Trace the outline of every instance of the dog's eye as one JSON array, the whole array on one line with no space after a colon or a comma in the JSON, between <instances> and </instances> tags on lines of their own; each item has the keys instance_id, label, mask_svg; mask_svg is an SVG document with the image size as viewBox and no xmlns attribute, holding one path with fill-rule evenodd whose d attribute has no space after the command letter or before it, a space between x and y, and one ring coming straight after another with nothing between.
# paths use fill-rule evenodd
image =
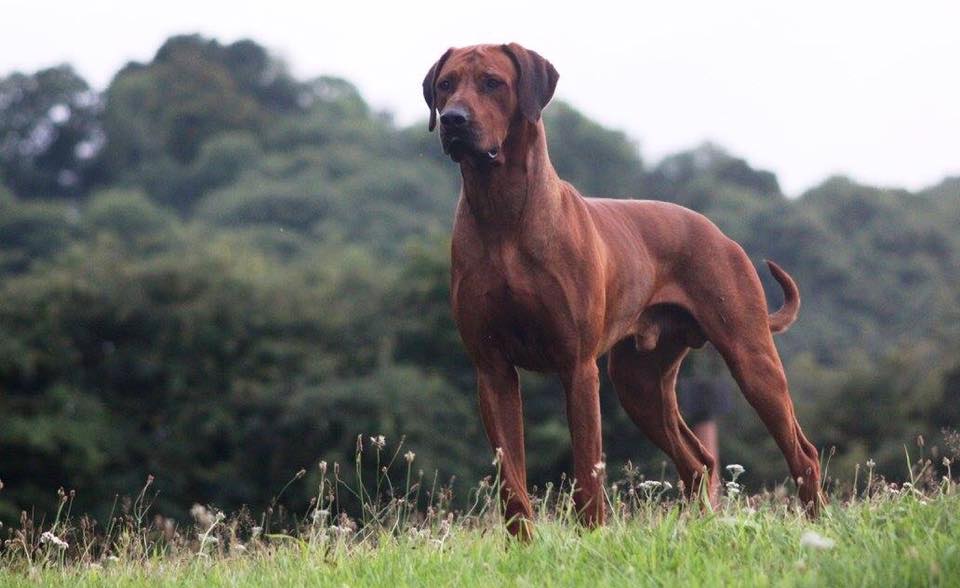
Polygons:
<instances>
[{"instance_id":1,"label":"dog's eye","mask_svg":"<svg viewBox=\"0 0 960 588\"><path fill-rule=\"evenodd\" d=\"M443 91L447 91L450 90L451 86L451 82L449 80L445 79L440 81L437 85L438 89Z\"/></svg>"},{"instance_id":2,"label":"dog's eye","mask_svg":"<svg viewBox=\"0 0 960 588\"><path fill-rule=\"evenodd\" d=\"M491 77L486 79L484 83L486 90L494 90L498 88L503 83L499 80Z\"/></svg>"}]
</instances>

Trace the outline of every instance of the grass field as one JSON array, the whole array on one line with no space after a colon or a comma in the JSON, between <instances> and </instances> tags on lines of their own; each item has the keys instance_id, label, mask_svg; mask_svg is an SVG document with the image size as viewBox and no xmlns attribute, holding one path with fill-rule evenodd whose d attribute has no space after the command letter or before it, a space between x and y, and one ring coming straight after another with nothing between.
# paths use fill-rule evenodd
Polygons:
<instances>
[{"instance_id":1,"label":"grass field","mask_svg":"<svg viewBox=\"0 0 960 588\"><path fill-rule=\"evenodd\" d=\"M148 517L149 484L115 525L98 534L84 519L74 520L61 513L45 529L26 520L9 532L0 555L0 586L196 585L465 586L723 585L776 586L960 586L960 497L950 475L937 477L928 462L911 469L913 483L896 485L868 478L859 492L835 497L818 520L809 521L786 489L747 497L730 484L716 512L676 501L675 492L661 482L623 481L608 485L608 525L591 531L577 526L568 491L548 492L537 500L538 516L535 540L525 545L505 536L493 493L495 481L483 481L471 495L472 508L450 511L440 490L426 502L416 482L391 496L356 487L353 491L366 505L356 521L333 510L338 481L320 480L318 498L308 513L288 530L266 531L246 514L227 516L195 505L193 525L175 527L167 520Z\"/></svg>"}]
</instances>

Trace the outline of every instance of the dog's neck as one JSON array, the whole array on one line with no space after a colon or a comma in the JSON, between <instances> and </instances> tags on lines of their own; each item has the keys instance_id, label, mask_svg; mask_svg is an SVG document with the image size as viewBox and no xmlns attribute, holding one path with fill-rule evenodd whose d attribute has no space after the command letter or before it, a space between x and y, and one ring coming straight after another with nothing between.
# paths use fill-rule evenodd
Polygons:
<instances>
[{"instance_id":1,"label":"dog's neck","mask_svg":"<svg viewBox=\"0 0 960 588\"><path fill-rule=\"evenodd\" d=\"M549 159L543 122L532 123L522 120L515 123L502 147L503 164L495 166L465 162L460 165L463 184L462 192L470 212L480 227L489 230L515 230L537 218L550 218L559 208L559 178Z\"/></svg>"}]
</instances>

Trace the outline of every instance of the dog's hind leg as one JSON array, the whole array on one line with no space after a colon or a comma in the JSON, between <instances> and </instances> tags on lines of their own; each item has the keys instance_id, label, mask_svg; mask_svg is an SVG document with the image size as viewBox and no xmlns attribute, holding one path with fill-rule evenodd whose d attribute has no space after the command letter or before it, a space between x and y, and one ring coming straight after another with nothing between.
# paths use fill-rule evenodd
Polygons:
<instances>
[{"instance_id":1,"label":"dog's hind leg","mask_svg":"<svg viewBox=\"0 0 960 588\"><path fill-rule=\"evenodd\" d=\"M817 450L804 435L796 418L783 366L772 338L764 294L756 272L746 255L738 248L730 250L725 271L716 273L712 290L696 289L694 314L705 335L723 357L746 399L756 411L777 443L799 488L799 496L811 515L817 514L821 505L819 456ZM724 267L715 261L714 267Z\"/></svg>"},{"instance_id":2,"label":"dog's hind leg","mask_svg":"<svg viewBox=\"0 0 960 588\"><path fill-rule=\"evenodd\" d=\"M652 350L638 350L634 338L625 339L614 346L609 355L608 370L621 403L631 418L653 442L669 456L675 464L688 498L697 496L703 482L707 481L710 502L716 504L718 490L713 473L715 466L714 457L709 454L683 420L678 408L675 388L678 369L689 348L675 334L663 333Z\"/></svg>"},{"instance_id":3,"label":"dog's hind leg","mask_svg":"<svg viewBox=\"0 0 960 588\"><path fill-rule=\"evenodd\" d=\"M745 397L754 408L782 451L792 476L798 486L798 492L801 500L811 515L816 515L821 505L819 456L816 448L805 436L796 418L783 367L765 322L758 328L740 332L737 337L719 337L712 342L724 358Z\"/></svg>"}]
</instances>

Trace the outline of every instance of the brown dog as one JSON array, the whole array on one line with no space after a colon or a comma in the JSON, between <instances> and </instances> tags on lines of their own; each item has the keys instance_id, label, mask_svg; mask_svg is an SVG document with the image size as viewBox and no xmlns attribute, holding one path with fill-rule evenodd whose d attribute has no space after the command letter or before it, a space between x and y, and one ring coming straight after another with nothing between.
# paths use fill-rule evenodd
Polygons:
<instances>
[{"instance_id":1,"label":"brown dog","mask_svg":"<svg viewBox=\"0 0 960 588\"><path fill-rule=\"evenodd\" d=\"M549 159L541 111L552 97L559 76L551 64L535 52L512 44L449 49L430 69L422 85L433 131L439 114L443 150L460 165L463 182L454 227L452 247L452 304L457 326L477 372L480 408L489 440L501 456L503 495L511 533L530 536L532 512L526 486L522 406L516 368L559 373L566 392L566 408L573 445L577 508L586 525L602 524L604 511L599 472L602 457L597 358L609 352L609 374L625 409L646 435L673 459L687 493L695 493L715 462L684 423L676 407L675 384L679 366L689 349L710 341L722 355L746 398L754 407L782 450L803 501L814 514L820 503L818 454L797 423L784 372L771 334L788 328L799 309L799 293L793 280L771 261L768 266L786 294L783 308L769 316L758 274L742 248L702 215L676 205L653 201L586 198L558 177ZM716 501L717 487L708 473L709 496Z\"/></svg>"}]
</instances>

